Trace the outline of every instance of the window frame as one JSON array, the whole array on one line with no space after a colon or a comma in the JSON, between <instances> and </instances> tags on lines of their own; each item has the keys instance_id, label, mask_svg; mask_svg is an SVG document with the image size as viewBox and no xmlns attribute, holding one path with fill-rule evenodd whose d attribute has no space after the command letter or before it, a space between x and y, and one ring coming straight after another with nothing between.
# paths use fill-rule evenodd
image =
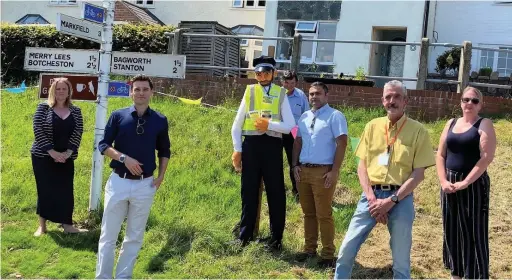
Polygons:
<instances>
[{"instance_id":1,"label":"window frame","mask_svg":"<svg viewBox=\"0 0 512 280\"><path fill-rule=\"evenodd\" d=\"M51 23L42 16L43 15L37 14L26 14L15 22L15 24L20 25L50 25ZM47 22L45 23L21 23L19 22L29 17L30 16L37 16L43 20Z\"/></svg>"},{"instance_id":2,"label":"window frame","mask_svg":"<svg viewBox=\"0 0 512 280\"><path fill-rule=\"evenodd\" d=\"M135 0L135 4L140 7L147 8L154 8L155 6L155 0L152 0L152 3L150 4L146 3L149 1L147 0ZM140 1L141 1L142 1L142 4L136 3Z\"/></svg>"},{"instance_id":3,"label":"window frame","mask_svg":"<svg viewBox=\"0 0 512 280\"><path fill-rule=\"evenodd\" d=\"M506 72L505 73L504 77L508 77L512 75L512 64L511 62L509 66L508 60L512 60L512 53L502 52L496 52L498 53L496 61L496 71L499 72L501 72L498 70L502 69ZM500 54L505 54L505 58L501 58L505 60L505 68L500 68L499 66ZM512 50L512 46L500 46L497 48L501 49Z\"/></svg>"},{"instance_id":4,"label":"window frame","mask_svg":"<svg viewBox=\"0 0 512 280\"><path fill-rule=\"evenodd\" d=\"M500 56L499 58L501 52L495 51L493 53L493 61L491 66L486 66L482 65L482 60L481 62L482 57L486 57L488 58L490 56L482 56L483 51L484 52L490 52L492 51L484 50L479 50L478 55L478 69L480 69L484 67L488 67L492 68L493 72L499 72L499 69L504 69L505 71L505 76L499 76L502 77L509 77L512 73L512 64L508 66L508 60L512 59L512 54L510 53L505 53L506 55L504 59L505 59L505 67L507 68L498 68L498 62L500 58ZM501 49L508 49L512 50L512 45L496 45L482 44L479 46Z\"/></svg>"},{"instance_id":5,"label":"window frame","mask_svg":"<svg viewBox=\"0 0 512 280\"><path fill-rule=\"evenodd\" d=\"M76 6L78 5L77 0L49 0L49 6Z\"/></svg>"},{"instance_id":6,"label":"window frame","mask_svg":"<svg viewBox=\"0 0 512 280\"><path fill-rule=\"evenodd\" d=\"M302 33L317 33L318 21L296 21L295 24L295 32ZM314 24L312 29L304 29L298 28L298 27L300 23L304 23L309 24L313 23Z\"/></svg>"},{"instance_id":7,"label":"window frame","mask_svg":"<svg viewBox=\"0 0 512 280\"><path fill-rule=\"evenodd\" d=\"M245 0L232 0L232 8L244 8L244 6ZM240 5L235 5L235 1L239 1L240 3Z\"/></svg>"},{"instance_id":8,"label":"window frame","mask_svg":"<svg viewBox=\"0 0 512 280\"><path fill-rule=\"evenodd\" d=\"M240 39L240 46L246 47L249 46L249 39ZM244 42L245 40L245 44Z\"/></svg>"},{"instance_id":9,"label":"window frame","mask_svg":"<svg viewBox=\"0 0 512 280\"><path fill-rule=\"evenodd\" d=\"M252 6L247 5L247 0L242 0L242 7L236 7L233 5L234 3L234 1L232 2L232 7L235 8L239 8L256 9L265 9L266 7L266 2L268 1L260 0L252 0L254 1L254 5ZM260 1L261 2L265 2L265 5L263 6L259 6Z\"/></svg>"},{"instance_id":10,"label":"window frame","mask_svg":"<svg viewBox=\"0 0 512 280\"><path fill-rule=\"evenodd\" d=\"M329 66L336 65L334 61L335 51L333 54L333 62L317 62L316 59L318 42L314 41L312 49L312 60L303 60L301 57L300 62L302 64L308 64L325 65ZM316 39L318 38L318 28L321 23L336 23L336 33L337 31L337 24L340 22L333 20L320 20L316 21L315 28L315 32L310 32L298 31L294 28L294 35L298 34ZM285 20L277 20L277 32L276 36L279 36L279 27L281 23L295 23L295 27L297 27L297 22L306 22L304 21L293 20L289 20L283 19ZM291 59L278 59L277 47L276 45L276 51L274 57L277 63L291 63ZM308 22L314 22L312 21L305 21ZM337 38L333 39L334 40Z\"/></svg>"}]
</instances>

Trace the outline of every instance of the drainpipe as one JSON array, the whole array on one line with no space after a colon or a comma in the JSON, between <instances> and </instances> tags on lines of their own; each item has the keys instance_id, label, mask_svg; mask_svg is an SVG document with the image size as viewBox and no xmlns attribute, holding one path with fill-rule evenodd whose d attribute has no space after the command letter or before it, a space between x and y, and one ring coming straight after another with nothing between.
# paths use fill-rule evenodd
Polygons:
<instances>
[{"instance_id":1,"label":"drainpipe","mask_svg":"<svg viewBox=\"0 0 512 280\"><path fill-rule=\"evenodd\" d=\"M425 1L424 13L423 28L423 38L428 38L427 36L428 26L429 14L430 0L426 0L428 1Z\"/></svg>"}]
</instances>

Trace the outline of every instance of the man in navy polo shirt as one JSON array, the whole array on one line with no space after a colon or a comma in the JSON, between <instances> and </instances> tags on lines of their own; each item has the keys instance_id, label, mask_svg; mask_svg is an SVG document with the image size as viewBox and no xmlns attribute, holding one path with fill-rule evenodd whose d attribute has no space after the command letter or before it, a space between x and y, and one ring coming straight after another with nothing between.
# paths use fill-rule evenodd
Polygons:
<instances>
[{"instance_id":1,"label":"man in navy polo shirt","mask_svg":"<svg viewBox=\"0 0 512 280\"><path fill-rule=\"evenodd\" d=\"M153 93L153 84L149 78L140 74L131 80L132 84L130 95L134 102L132 106L114 111L110 117L106 126L104 138L99 144L100 152L112 159L110 166L113 171L105 186L105 198L98 252L96 279L112 279L116 242L124 219L126 218L126 234L120 252L115 278L127 279L132 277L133 268L143 241L146 224L155 193L162 183L170 155L170 142L168 134L168 122L165 116L149 108L149 103ZM159 165L157 178L152 176L156 168L155 150L158 151Z\"/></svg>"}]
</instances>

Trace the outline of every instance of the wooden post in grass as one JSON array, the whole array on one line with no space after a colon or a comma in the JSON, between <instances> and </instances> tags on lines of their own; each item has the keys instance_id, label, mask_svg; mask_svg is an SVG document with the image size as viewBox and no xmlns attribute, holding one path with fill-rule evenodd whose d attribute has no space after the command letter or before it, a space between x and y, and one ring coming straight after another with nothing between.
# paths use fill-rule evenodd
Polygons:
<instances>
[{"instance_id":1,"label":"wooden post in grass","mask_svg":"<svg viewBox=\"0 0 512 280\"><path fill-rule=\"evenodd\" d=\"M421 43L420 52L420 57L418 73L418 78L416 88L418 90L423 90L425 89L425 85L428 74L428 67L429 39L427 38L423 38Z\"/></svg>"},{"instance_id":2,"label":"wooden post in grass","mask_svg":"<svg viewBox=\"0 0 512 280\"><path fill-rule=\"evenodd\" d=\"M295 73L297 73L299 69L300 65L300 61L301 47L302 36L299 34L295 34L293 40L292 50L292 54L290 66L290 70L295 71Z\"/></svg>"},{"instance_id":3,"label":"wooden post in grass","mask_svg":"<svg viewBox=\"0 0 512 280\"><path fill-rule=\"evenodd\" d=\"M172 53L173 55L177 55L180 54L181 49L181 45L182 35L184 30L182 29L177 29L172 33L174 34L173 38Z\"/></svg>"},{"instance_id":4,"label":"wooden post in grass","mask_svg":"<svg viewBox=\"0 0 512 280\"><path fill-rule=\"evenodd\" d=\"M463 46L461 50L461 55L460 59L459 72L458 80L457 93L462 93L463 90L468 86L471 67L472 47L472 43L469 41L464 41Z\"/></svg>"}]
</instances>

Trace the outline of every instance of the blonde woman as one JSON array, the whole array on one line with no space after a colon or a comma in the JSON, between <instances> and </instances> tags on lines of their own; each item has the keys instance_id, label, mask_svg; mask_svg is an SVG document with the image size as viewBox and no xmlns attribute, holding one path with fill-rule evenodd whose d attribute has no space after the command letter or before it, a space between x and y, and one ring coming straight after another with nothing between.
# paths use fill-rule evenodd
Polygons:
<instances>
[{"instance_id":1,"label":"blonde woman","mask_svg":"<svg viewBox=\"0 0 512 280\"><path fill-rule=\"evenodd\" d=\"M479 113L482 107L483 97L478 89L468 86L464 91L461 98L462 117L453 119L447 122L440 139L436 162L438 175L441 186L441 200L444 236L443 253L443 259L445 267L451 270L451 279L489 279L489 250L488 227L490 180L486 170L493 160L496 148L496 136L491 120L480 117Z\"/></svg>"},{"instance_id":2,"label":"blonde woman","mask_svg":"<svg viewBox=\"0 0 512 280\"><path fill-rule=\"evenodd\" d=\"M39 226L33 236L39 236L47 232L46 220L62 224L65 233L77 233L83 231L72 226L72 217L74 206L73 184L74 176L74 161L77 157L83 131L83 120L80 108L71 104L72 91L72 84L65 78L55 78L51 85L47 102L38 105L33 121L33 128L35 139L31 149L33 169L37 188L37 213L39 217Z\"/></svg>"}]
</instances>

